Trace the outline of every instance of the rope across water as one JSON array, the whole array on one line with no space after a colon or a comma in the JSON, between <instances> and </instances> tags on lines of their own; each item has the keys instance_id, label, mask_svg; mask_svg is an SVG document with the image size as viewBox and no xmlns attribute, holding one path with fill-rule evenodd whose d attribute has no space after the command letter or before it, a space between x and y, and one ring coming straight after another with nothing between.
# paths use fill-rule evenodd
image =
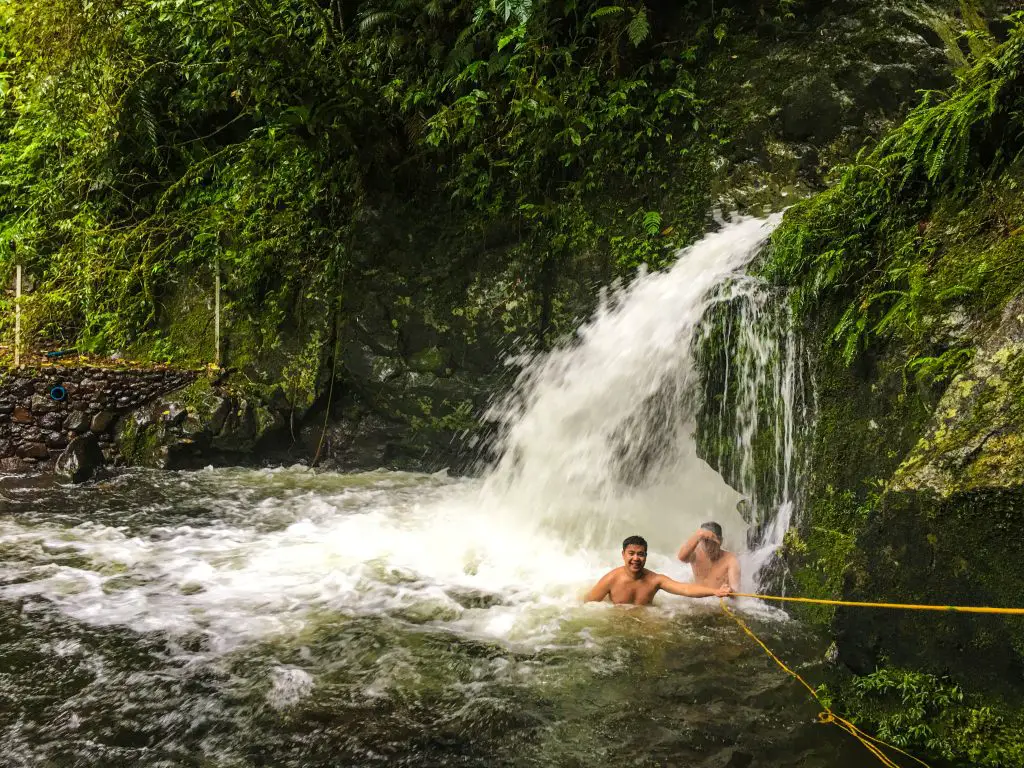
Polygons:
<instances>
[{"instance_id":1,"label":"rope across water","mask_svg":"<svg viewBox=\"0 0 1024 768\"><path fill-rule=\"evenodd\" d=\"M746 597L767 600L853 607L880 608L947 612L1024 615L1024 608L1008 608L973 606L929 605L889 603L878 603L779 596L733 592L732 597Z\"/></svg>"},{"instance_id":2,"label":"rope across water","mask_svg":"<svg viewBox=\"0 0 1024 768\"><path fill-rule=\"evenodd\" d=\"M887 768L902 768L882 748L888 749L900 754L927 768L928 764L899 748L863 732L849 721L837 715L820 698L816 690L775 655L771 650L727 604L724 599L720 599L721 608L740 628L743 632L753 639L780 668L803 685L823 709L818 715L818 722L825 724L834 724L854 737ZM1024 608L1012 608L949 606L862 602L790 597L742 593L733 593L733 597L745 597L768 600L843 606L969 613L1024 615Z\"/></svg>"}]
</instances>

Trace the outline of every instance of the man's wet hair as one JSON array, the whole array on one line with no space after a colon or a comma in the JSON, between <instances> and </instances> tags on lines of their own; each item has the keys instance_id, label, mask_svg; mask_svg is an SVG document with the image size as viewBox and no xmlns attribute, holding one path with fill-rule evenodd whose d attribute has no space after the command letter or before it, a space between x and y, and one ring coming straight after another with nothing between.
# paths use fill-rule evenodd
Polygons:
<instances>
[{"instance_id":1,"label":"man's wet hair","mask_svg":"<svg viewBox=\"0 0 1024 768\"><path fill-rule=\"evenodd\" d=\"M642 546L646 552L648 546L647 542L643 537L636 535L632 535L623 540L622 547L623 552L628 546L633 545Z\"/></svg>"},{"instance_id":2,"label":"man's wet hair","mask_svg":"<svg viewBox=\"0 0 1024 768\"><path fill-rule=\"evenodd\" d=\"M701 529L707 530L715 534L721 544L723 540L723 534L722 527L716 522L710 521L702 524Z\"/></svg>"}]
</instances>

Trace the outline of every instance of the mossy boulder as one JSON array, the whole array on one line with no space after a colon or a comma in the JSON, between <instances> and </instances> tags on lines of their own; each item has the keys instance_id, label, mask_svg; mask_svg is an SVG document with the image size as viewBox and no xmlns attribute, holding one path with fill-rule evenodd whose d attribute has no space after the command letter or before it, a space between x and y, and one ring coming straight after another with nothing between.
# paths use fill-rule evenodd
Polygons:
<instances>
[{"instance_id":1,"label":"mossy boulder","mask_svg":"<svg viewBox=\"0 0 1024 768\"><path fill-rule=\"evenodd\" d=\"M866 528L859 534L844 585L844 597L857 600L1024 607L1024 549L1020 535L1024 519L1024 298L1008 304L998 328L980 348L971 366L952 381L936 408L930 426L892 478ZM1019 696L1024 672L1024 625L1019 618L969 614L907 613L898 618L878 612L839 610L834 622L842 658L857 671L870 672L883 657L897 665L910 666L948 675L972 687L980 684Z\"/></svg>"},{"instance_id":2,"label":"mossy boulder","mask_svg":"<svg viewBox=\"0 0 1024 768\"><path fill-rule=\"evenodd\" d=\"M969 369L955 378L938 404L932 426L895 474L890 490L894 493L905 491L928 491L942 498L969 490L1018 488L1024 484L1024 298L1018 298L1007 305L998 328L979 351Z\"/></svg>"},{"instance_id":3,"label":"mossy boulder","mask_svg":"<svg viewBox=\"0 0 1024 768\"><path fill-rule=\"evenodd\" d=\"M209 463L250 463L259 459L261 446L283 435L287 423L277 391L242 394L209 378L202 378L180 391L161 398L121 419L115 428L115 438L124 461L130 465L167 469L191 468Z\"/></svg>"}]
</instances>

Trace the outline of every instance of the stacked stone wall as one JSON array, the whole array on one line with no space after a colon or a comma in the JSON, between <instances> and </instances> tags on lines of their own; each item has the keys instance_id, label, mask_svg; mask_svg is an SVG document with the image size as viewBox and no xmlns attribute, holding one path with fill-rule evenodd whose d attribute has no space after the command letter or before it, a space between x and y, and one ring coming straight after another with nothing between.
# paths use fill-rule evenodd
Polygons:
<instances>
[{"instance_id":1,"label":"stacked stone wall","mask_svg":"<svg viewBox=\"0 0 1024 768\"><path fill-rule=\"evenodd\" d=\"M186 385L196 378L195 372L161 368L140 370L129 369L75 368L56 365L0 372L0 470L10 472L51 471L56 460L75 436L95 433L106 463L117 464L120 458L114 438L114 425L120 416L156 398Z\"/></svg>"}]
</instances>

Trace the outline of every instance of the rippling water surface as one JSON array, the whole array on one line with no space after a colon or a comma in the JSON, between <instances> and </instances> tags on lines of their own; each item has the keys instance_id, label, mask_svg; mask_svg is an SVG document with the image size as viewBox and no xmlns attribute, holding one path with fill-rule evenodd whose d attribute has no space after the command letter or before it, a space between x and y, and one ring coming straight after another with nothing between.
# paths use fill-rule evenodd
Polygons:
<instances>
[{"instance_id":1,"label":"rippling water surface","mask_svg":"<svg viewBox=\"0 0 1024 768\"><path fill-rule=\"evenodd\" d=\"M612 766L863 766L862 748L814 722L815 708L719 611L716 603L661 596L653 609L579 604L581 591L616 561L617 552L583 548L542 526L480 508L479 486L472 481L400 473L326 474L293 468L261 471L232 469L179 473L136 471L86 487L72 488L41 479L5 478L0 483L0 762L4 766ZM745 606L751 625L813 680L821 677L822 640L772 610ZM655 550L649 566L683 579L688 569Z\"/></svg>"}]
</instances>

